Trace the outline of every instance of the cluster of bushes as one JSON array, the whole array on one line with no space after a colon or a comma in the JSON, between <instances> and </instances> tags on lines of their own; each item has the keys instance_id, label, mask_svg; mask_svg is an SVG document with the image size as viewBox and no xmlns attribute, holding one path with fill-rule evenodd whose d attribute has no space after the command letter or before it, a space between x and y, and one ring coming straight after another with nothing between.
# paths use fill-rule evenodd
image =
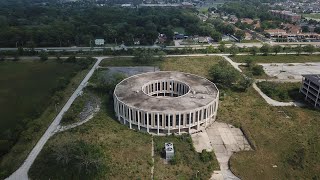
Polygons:
<instances>
[{"instance_id":1,"label":"cluster of bushes","mask_svg":"<svg viewBox=\"0 0 320 180\"><path fill-rule=\"evenodd\" d=\"M38 169L58 172L55 177L47 177L50 178L59 178L63 175L67 179L84 179L89 178L89 179L97 177L101 173L108 170L108 166L106 163L107 156L105 155L102 147L82 140L58 140L60 141L55 141L45 148L42 153L46 154L45 158L38 158L36 163L33 164L36 166L45 166L49 168L31 168L30 175L39 177L40 173L42 175L40 177L44 177L48 174L50 176L54 175L54 173L46 172L37 172L31 170ZM38 157L44 157L43 155Z\"/></svg>"},{"instance_id":2,"label":"cluster of bushes","mask_svg":"<svg viewBox=\"0 0 320 180\"><path fill-rule=\"evenodd\" d=\"M246 75L252 76L250 75L256 76L260 76L264 74L263 66L256 64L253 59L249 58L245 60L246 64L247 69L248 67L248 72L249 74Z\"/></svg>"},{"instance_id":3,"label":"cluster of bushes","mask_svg":"<svg viewBox=\"0 0 320 180\"><path fill-rule=\"evenodd\" d=\"M290 101L294 99L298 100L301 96L301 95L299 92L299 84L301 83L278 83L270 82L264 81L266 82L261 82L257 83L257 84L262 91L268 96L276 100L283 101Z\"/></svg>"},{"instance_id":4,"label":"cluster of bushes","mask_svg":"<svg viewBox=\"0 0 320 180\"><path fill-rule=\"evenodd\" d=\"M223 60L220 60L219 62L210 69L209 73L213 82L217 84L220 87L225 88L229 88L234 90L245 91L252 85L253 81L250 77L242 76L240 72L239 72L235 69L227 62Z\"/></svg>"}]
</instances>

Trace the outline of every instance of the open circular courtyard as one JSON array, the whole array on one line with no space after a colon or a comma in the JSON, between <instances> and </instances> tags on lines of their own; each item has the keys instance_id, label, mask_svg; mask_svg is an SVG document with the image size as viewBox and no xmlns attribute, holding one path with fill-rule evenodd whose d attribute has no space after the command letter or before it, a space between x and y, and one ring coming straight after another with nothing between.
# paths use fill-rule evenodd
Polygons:
<instances>
[{"instance_id":1,"label":"open circular courtyard","mask_svg":"<svg viewBox=\"0 0 320 180\"><path fill-rule=\"evenodd\" d=\"M132 76L123 80L115 87L114 96L114 109L117 117L120 122L127 125L131 128L138 129L149 133L162 134L189 132L195 131L212 123L216 119L219 97L219 91L215 84L205 78L195 75L181 72L163 71L157 72L145 73Z\"/></svg>"}]
</instances>

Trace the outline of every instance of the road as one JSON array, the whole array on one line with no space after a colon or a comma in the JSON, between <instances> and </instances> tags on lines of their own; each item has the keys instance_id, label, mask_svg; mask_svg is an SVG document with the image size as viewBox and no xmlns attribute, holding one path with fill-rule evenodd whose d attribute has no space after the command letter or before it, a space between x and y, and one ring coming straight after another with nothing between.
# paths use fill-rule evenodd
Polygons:
<instances>
[{"instance_id":1,"label":"road","mask_svg":"<svg viewBox=\"0 0 320 180\"><path fill-rule=\"evenodd\" d=\"M96 62L77 88L64 106L56 117L43 135L37 143L29 154L27 158L24 162L13 174L9 176L6 180L27 180L28 178L28 172L31 166L42 149L45 144L48 140L54 133L57 129L59 125L64 113L69 109L71 105L81 92L86 85L88 81L95 71L104 57L98 57Z\"/></svg>"},{"instance_id":2,"label":"road","mask_svg":"<svg viewBox=\"0 0 320 180\"><path fill-rule=\"evenodd\" d=\"M88 51L102 51L106 49L117 50L137 49L141 48L146 49L161 49L170 50L187 48L200 49L204 49L210 46L214 47L218 47L219 43L208 44L198 45L180 45L179 43L175 43L175 46L170 46L162 47L158 45L140 46L125 46L125 45L102 47L42 47L34 48L35 51L49 51L60 52L65 51L69 52ZM309 44L316 46L320 46L320 42L268 42L271 46L275 45L286 46L290 45L289 46L293 47L301 45L303 46ZM255 47L260 47L264 44L259 42L257 43L235 43L236 46L241 47L250 47L257 46ZM6 48L0 48L0 51L17 51L18 49L19 48L14 48L8 47ZM228 47L232 46L232 44L227 44L224 46ZM24 48L24 50L28 50L31 48Z\"/></svg>"}]
</instances>

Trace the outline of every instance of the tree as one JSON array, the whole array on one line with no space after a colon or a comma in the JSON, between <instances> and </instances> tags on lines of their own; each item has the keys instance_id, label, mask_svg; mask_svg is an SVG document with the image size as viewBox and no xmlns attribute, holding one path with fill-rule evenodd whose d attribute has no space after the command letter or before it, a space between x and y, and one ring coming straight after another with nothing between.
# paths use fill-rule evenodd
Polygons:
<instances>
[{"instance_id":1,"label":"tree","mask_svg":"<svg viewBox=\"0 0 320 180\"><path fill-rule=\"evenodd\" d=\"M270 53L271 46L270 48L270 45L266 44L265 44L260 48L260 52L264 53L262 54L266 56Z\"/></svg>"},{"instance_id":2,"label":"tree","mask_svg":"<svg viewBox=\"0 0 320 180\"><path fill-rule=\"evenodd\" d=\"M163 51L160 51L156 53L157 57L157 60L161 61L164 60L164 59L166 55L167 54Z\"/></svg>"},{"instance_id":3,"label":"tree","mask_svg":"<svg viewBox=\"0 0 320 180\"><path fill-rule=\"evenodd\" d=\"M292 49L290 45L286 45L283 49L285 52L287 56L288 54Z\"/></svg>"},{"instance_id":4,"label":"tree","mask_svg":"<svg viewBox=\"0 0 320 180\"><path fill-rule=\"evenodd\" d=\"M263 74L264 73L263 66L259 65L255 64L257 65L253 65L251 69L253 75L255 76L259 76Z\"/></svg>"},{"instance_id":5,"label":"tree","mask_svg":"<svg viewBox=\"0 0 320 180\"><path fill-rule=\"evenodd\" d=\"M250 53L255 56L259 51L258 47L254 46L250 48Z\"/></svg>"},{"instance_id":6,"label":"tree","mask_svg":"<svg viewBox=\"0 0 320 180\"><path fill-rule=\"evenodd\" d=\"M226 49L225 44L224 42L221 42L219 46L218 45L218 49L221 51L219 52L225 52Z\"/></svg>"},{"instance_id":7,"label":"tree","mask_svg":"<svg viewBox=\"0 0 320 180\"><path fill-rule=\"evenodd\" d=\"M302 46L300 45L295 48L295 49L298 56L300 55L303 50Z\"/></svg>"},{"instance_id":8,"label":"tree","mask_svg":"<svg viewBox=\"0 0 320 180\"><path fill-rule=\"evenodd\" d=\"M152 51L148 49L136 49L133 53L134 57L133 60L139 63L143 64L147 64L151 63L155 60L153 51Z\"/></svg>"},{"instance_id":9,"label":"tree","mask_svg":"<svg viewBox=\"0 0 320 180\"><path fill-rule=\"evenodd\" d=\"M237 30L235 33L235 35L240 41L245 38L245 32L241 30Z\"/></svg>"},{"instance_id":10,"label":"tree","mask_svg":"<svg viewBox=\"0 0 320 180\"><path fill-rule=\"evenodd\" d=\"M43 61L47 61L48 60L48 56L47 52L43 51L42 50L39 54L40 60Z\"/></svg>"},{"instance_id":11,"label":"tree","mask_svg":"<svg viewBox=\"0 0 320 180\"><path fill-rule=\"evenodd\" d=\"M280 51L281 53L282 47L279 45L275 45L275 47L274 45L272 49L276 56Z\"/></svg>"},{"instance_id":12,"label":"tree","mask_svg":"<svg viewBox=\"0 0 320 180\"><path fill-rule=\"evenodd\" d=\"M241 76L239 81L238 84L238 89L242 91L246 91L250 86L251 88L252 82L253 84L253 79L245 76Z\"/></svg>"},{"instance_id":13,"label":"tree","mask_svg":"<svg viewBox=\"0 0 320 180\"><path fill-rule=\"evenodd\" d=\"M70 173L75 173L79 176L91 177L97 174L102 169L107 168L105 161L105 157L102 147L94 144L90 144L82 140L77 140L75 141L70 140L66 141L63 141L57 144L50 146L49 153L49 157L53 157L55 161L50 163L56 163L58 168L59 167L69 170Z\"/></svg>"},{"instance_id":14,"label":"tree","mask_svg":"<svg viewBox=\"0 0 320 180\"><path fill-rule=\"evenodd\" d=\"M228 64L228 62L221 60L216 65L212 66L209 72L210 75L213 81L214 82L224 87L232 87L234 83L236 83L240 75L240 73Z\"/></svg>"},{"instance_id":15,"label":"tree","mask_svg":"<svg viewBox=\"0 0 320 180\"><path fill-rule=\"evenodd\" d=\"M304 51L310 53L308 54L313 54L315 52L316 48L312 45L309 44L309 45L304 46L303 49Z\"/></svg>"},{"instance_id":16,"label":"tree","mask_svg":"<svg viewBox=\"0 0 320 180\"><path fill-rule=\"evenodd\" d=\"M229 49L230 54L233 56L235 56L239 51L239 49L234 43Z\"/></svg>"}]
</instances>

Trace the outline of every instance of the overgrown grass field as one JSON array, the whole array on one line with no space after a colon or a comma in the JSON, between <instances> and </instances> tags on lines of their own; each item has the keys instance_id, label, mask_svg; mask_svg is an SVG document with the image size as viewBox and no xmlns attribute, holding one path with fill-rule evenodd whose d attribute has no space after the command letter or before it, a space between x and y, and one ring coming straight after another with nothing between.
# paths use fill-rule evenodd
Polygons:
<instances>
[{"instance_id":1,"label":"overgrown grass field","mask_svg":"<svg viewBox=\"0 0 320 180\"><path fill-rule=\"evenodd\" d=\"M87 72L87 70L82 70L78 64L68 63L58 63L54 60L49 60L45 62L35 61L24 61L12 62L8 61L0 62L0 112L1 116L0 121L1 136L0 137L0 150L4 153L0 159L0 179L7 177L11 173L18 168L25 159L27 155L46 129L55 116L57 112L61 108ZM57 100L57 104L53 104L53 99Z\"/></svg>"},{"instance_id":2,"label":"overgrown grass field","mask_svg":"<svg viewBox=\"0 0 320 180\"><path fill-rule=\"evenodd\" d=\"M265 94L271 98L279 101L283 101L287 102L292 101L302 101L303 99L302 94L298 92L301 85L301 83L280 83L264 81L265 82L261 82L257 83L257 85Z\"/></svg>"},{"instance_id":3,"label":"overgrown grass field","mask_svg":"<svg viewBox=\"0 0 320 180\"><path fill-rule=\"evenodd\" d=\"M296 63L315 62L320 62L320 55L278 55L271 55L265 56L261 55L253 56L243 55L245 56L239 55L237 56L235 56L231 57L233 61L240 63L245 63L248 58L252 59L254 63Z\"/></svg>"}]
</instances>

